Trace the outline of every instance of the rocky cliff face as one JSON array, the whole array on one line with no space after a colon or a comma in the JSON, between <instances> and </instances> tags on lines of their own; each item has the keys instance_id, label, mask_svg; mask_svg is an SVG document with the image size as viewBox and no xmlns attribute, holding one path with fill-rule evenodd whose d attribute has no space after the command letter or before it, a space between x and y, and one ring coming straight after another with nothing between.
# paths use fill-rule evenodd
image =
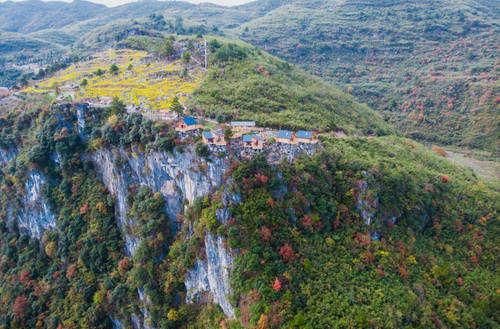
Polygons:
<instances>
[{"instance_id":1,"label":"rocky cliff face","mask_svg":"<svg viewBox=\"0 0 500 329\"><path fill-rule=\"evenodd\" d=\"M126 240L126 254L133 256L140 240L131 233L135 224L134 219L128 216L129 203L128 205L129 188L137 185L149 187L153 191L161 193L165 201L165 211L168 215L173 229L178 229L177 217L184 211L184 205L192 203L195 199L209 194L222 184L223 176L228 166L227 160L222 158L202 159L195 154L193 148L188 148L183 152L165 153L161 152L141 153L128 152L122 149L100 150L92 154L92 160L104 183L110 192L116 199L116 209L118 222ZM224 240L220 237L214 237L208 232L205 239L206 261L198 260L193 270L189 272L186 282L189 292L187 301L192 302L196 301L195 295L201 291L208 292L213 298L213 302L220 304L227 316L234 316L234 310L227 299L230 291L229 273L232 262L232 258L226 249ZM135 319L136 327L148 327ZM142 314L147 319L147 311ZM141 296L145 300L148 296Z\"/></svg>"},{"instance_id":2,"label":"rocky cliff face","mask_svg":"<svg viewBox=\"0 0 500 329\"><path fill-rule=\"evenodd\" d=\"M14 158L16 154L17 153L15 149L10 148L8 149L4 148L0 148L0 163L1 165L5 164Z\"/></svg>"},{"instance_id":3,"label":"rocky cliff face","mask_svg":"<svg viewBox=\"0 0 500 329\"><path fill-rule=\"evenodd\" d=\"M43 189L47 179L39 172L34 170L30 172L25 184L25 194L22 201L23 205L22 209L17 217L18 225L21 231L27 232L31 237L39 239L45 230L53 228L56 226L54 213L51 210L43 193Z\"/></svg>"},{"instance_id":4,"label":"rocky cliff face","mask_svg":"<svg viewBox=\"0 0 500 329\"><path fill-rule=\"evenodd\" d=\"M174 230L178 229L177 216L183 212L185 204L192 203L196 198L205 196L220 185L228 163L223 159L214 158L209 161L198 158L193 149L190 148L183 152L165 153L161 152L143 153L131 153L122 149L106 150L99 150L92 155L92 160L104 183L117 202L117 218L126 239L127 254L133 255L137 246L138 241L130 232L135 224L134 219L127 217L129 188L133 186L147 186L153 191L162 193L165 201L165 210L171 221L171 225Z\"/></svg>"},{"instance_id":5,"label":"rocky cliff face","mask_svg":"<svg viewBox=\"0 0 500 329\"><path fill-rule=\"evenodd\" d=\"M369 190L369 185L366 179L358 181L356 185L357 194L356 201L356 205L357 209L360 214L366 225L370 225L375 218L378 210L379 204L378 196L374 192Z\"/></svg>"},{"instance_id":6,"label":"rocky cliff face","mask_svg":"<svg viewBox=\"0 0 500 329\"><path fill-rule=\"evenodd\" d=\"M34 238L40 239L45 230L55 228L56 224L56 218L47 201L43 192L46 181L45 176L37 170L33 170L28 173L24 186L24 191L22 199L20 202L21 206L20 210L16 213L8 205L8 221L16 220L20 231L29 235ZM0 148L0 165L4 166L10 161L15 159L18 151L14 148Z\"/></svg>"},{"instance_id":7,"label":"rocky cliff face","mask_svg":"<svg viewBox=\"0 0 500 329\"><path fill-rule=\"evenodd\" d=\"M200 300L202 294L207 292L211 294L212 301L220 306L227 317L234 317L235 313L234 308L229 302L228 297L231 291L229 276L233 261L230 251L226 248L224 239L220 236L214 237L211 233L207 233L204 240L206 260L197 260L193 269L188 272L185 282L187 293L186 300L188 303Z\"/></svg>"}]
</instances>

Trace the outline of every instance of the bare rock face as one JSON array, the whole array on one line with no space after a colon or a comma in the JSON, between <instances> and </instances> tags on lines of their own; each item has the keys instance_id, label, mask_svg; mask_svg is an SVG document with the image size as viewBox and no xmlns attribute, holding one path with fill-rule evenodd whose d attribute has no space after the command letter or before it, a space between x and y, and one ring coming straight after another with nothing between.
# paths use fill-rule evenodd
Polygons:
<instances>
[{"instance_id":1,"label":"bare rock face","mask_svg":"<svg viewBox=\"0 0 500 329\"><path fill-rule=\"evenodd\" d=\"M15 149L9 148L0 148L0 164L3 165L5 164L11 160L15 157L17 153Z\"/></svg>"},{"instance_id":2,"label":"bare rock face","mask_svg":"<svg viewBox=\"0 0 500 329\"><path fill-rule=\"evenodd\" d=\"M133 255L138 243L137 239L128 233L135 224L133 219L127 217L129 186L148 186L152 191L161 193L165 201L165 210L171 221L171 225L174 230L178 229L177 216L183 212L185 204L190 204L197 198L207 195L218 187L222 182L223 175L227 167L225 159L217 159L203 160L196 156L193 150L189 149L182 153L178 152L170 153L158 152L134 154L127 152L122 149L100 150L92 154L92 159L105 185L117 201L117 216L119 224L125 234L127 253Z\"/></svg>"},{"instance_id":3,"label":"bare rock face","mask_svg":"<svg viewBox=\"0 0 500 329\"><path fill-rule=\"evenodd\" d=\"M23 203L23 207L17 218L19 229L28 233L31 237L39 239L45 230L55 228L55 216L51 210L43 193L43 187L46 182L45 178L39 171L31 171L25 184L25 195L22 201Z\"/></svg>"},{"instance_id":4,"label":"bare rock face","mask_svg":"<svg viewBox=\"0 0 500 329\"><path fill-rule=\"evenodd\" d=\"M231 292L229 276L233 262L233 258L225 246L225 242L223 238L219 236L215 237L210 233L206 233L204 241L205 245L206 259L202 260L198 259L195 264L194 268L188 272L185 280L185 284L187 291L186 300L188 303L198 301L203 293L208 292L212 298L213 303L220 305L226 316L233 318L235 314L234 308L227 299Z\"/></svg>"},{"instance_id":5,"label":"bare rock face","mask_svg":"<svg viewBox=\"0 0 500 329\"><path fill-rule=\"evenodd\" d=\"M356 205L357 209L360 214L366 225L370 225L373 221L377 213L379 207L379 203L378 196L373 192L369 190L369 186L367 180L359 180L356 185L357 193L356 201Z\"/></svg>"},{"instance_id":6,"label":"bare rock face","mask_svg":"<svg viewBox=\"0 0 500 329\"><path fill-rule=\"evenodd\" d=\"M186 204L191 204L196 199L207 195L219 187L222 183L224 174L228 166L227 160L223 158L202 159L195 154L193 148L188 148L183 152L166 153L162 152L140 153L136 154L120 149L103 149L92 154L92 160L105 185L116 200L116 212L118 223L125 237L127 254L133 256L140 241L137 237L130 233L136 224L134 219L128 216L129 203L128 205L129 187L134 186L147 186L153 191L161 193L165 201L165 211L168 215L173 229L178 229L177 216L183 212ZM192 296L186 301L193 302L197 299L194 296L199 292L207 292L213 297L213 301L221 306L227 316L234 317L234 310L227 299L230 292L229 273L233 259L226 249L224 240L220 237L214 237L208 232L205 239L205 248L207 255L205 263L199 260L186 279L186 284L200 289L191 289ZM132 322L136 328L149 328L147 307L143 307L142 321L137 315L132 318ZM146 306L148 297L139 291L138 295Z\"/></svg>"}]
</instances>

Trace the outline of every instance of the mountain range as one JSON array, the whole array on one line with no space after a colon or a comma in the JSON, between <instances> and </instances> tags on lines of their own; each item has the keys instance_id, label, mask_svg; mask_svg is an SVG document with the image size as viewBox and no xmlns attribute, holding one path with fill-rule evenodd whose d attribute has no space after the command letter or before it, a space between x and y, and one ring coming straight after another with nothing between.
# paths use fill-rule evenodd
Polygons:
<instances>
[{"instance_id":1,"label":"mountain range","mask_svg":"<svg viewBox=\"0 0 500 329\"><path fill-rule=\"evenodd\" d=\"M106 33L106 25L116 33L116 26L129 25L130 20L140 20L154 13L162 14L173 24L177 17L182 17L186 25L200 26L202 31L237 36L334 83L380 112L405 135L432 143L482 149L496 153L497 145L498 119L497 102L494 97L496 89L496 45L498 41L498 3L493 1L467 0L460 1L428 0L416 3L394 0L369 2L360 0L301 1L297 0L262 0L235 7L223 7L211 4L196 5L177 1L162 2L150 1L133 3L111 8L84 1L75 1L71 3L33 1L0 3L0 29L3 33L2 57L19 59L19 55L12 55L11 50L22 49L32 61L46 63L51 56L46 53L49 47L59 55L73 51L79 40L85 40L85 45L75 52L80 53L97 42L88 38L98 33ZM19 68L1 80L8 85L21 76Z\"/></svg>"}]
</instances>

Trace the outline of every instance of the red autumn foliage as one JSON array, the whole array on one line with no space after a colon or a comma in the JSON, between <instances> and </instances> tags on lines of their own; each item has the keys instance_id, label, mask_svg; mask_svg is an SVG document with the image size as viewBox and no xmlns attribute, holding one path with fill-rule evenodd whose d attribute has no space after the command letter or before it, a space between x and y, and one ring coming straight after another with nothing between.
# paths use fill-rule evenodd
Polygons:
<instances>
[{"instance_id":1,"label":"red autumn foliage","mask_svg":"<svg viewBox=\"0 0 500 329\"><path fill-rule=\"evenodd\" d=\"M450 182L450 177L447 175L441 175L440 179L442 183L444 183L445 184Z\"/></svg>"},{"instance_id":2,"label":"red autumn foliage","mask_svg":"<svg viewBox=\"0 0 500 329\"><path fill-rule=\"evenodd\" d=\"M369 264L373 264L374 260L375 262L375 257L373 253L370 251L367 251L363 252L362 256L361 256L364 263Z\"/></svg>"},{"instance_id":3,"label":"red autumn foliage","mask_svg":"<svg viewBox=\"0 0 500 329\"><path fill-rule=\"evenodd\" d=\"M281 290L282 288L282 284L280 279L278 278L276 278L272 286L273 290L277 292Z\"/></svg>"},{"instance_id":4,"label":"red autumn foliage","mask_svg":"<svg viewBox=\"0 0 500 329\"><path fill-rule=\"evenodd\" d=\"M406 279L409 275L409 273L407 269L404 265L400 265L398 268L398 272L401 278Z\"/></svg>"},{"instance_id":5,"label":"red autumn foliage","mask_svg":"<svg viewBox=\"0 0 500 329\"><path fill-rule=\"evenodd\" d=\"M463 233L465 228L465 227L460 219L456 219L454 223L454 227L455 231L459 233Z\"/></svg>"},{"instance_id":6,"label":"red autumn foliage","mask_svg":"<svg viewBox=\"0 0 500 329\"><path fill-rule=\"evenodd\" d=\"M308 215L304 215L304 217L302 219L302 225L306 228L311 229L313 226L313 221L312 217Z\"/></svg>"},{"instance_id":7,"label":"red autumn foliage","mask_svg":"<svg viewBox=\"0 0 500 329\"><path fill-rule=\"evenodd\" d=\"M262 240L266 242L268 242L271 240L272 236L272 230L269 228L265 226L264 226L260 228L260 233L259 231Z\"/></svg>"},{"instance_id":8,"label":"red autumn foliage","mask_svg":"<svg viewBox=\"0 0 500 329\"><path fill-rule=\"evenodd\" d=\"M71 279L75 276L77 268L76 264L70 264L67 269L66 272L66 277L67 279Z\"/></svg>"},{"instance_id":9,"label":"red autumn foliage","mask_svg":"<svg viewBox=\"0 0 500 329\"><path fill-rule=\"evenodd\" d=\"M26 297L22 295L15 298L12 308L13 313L15 317L21 319L25 317L28 305L28 301Z\"/></svg>"},{"instance_id":10,"label":"red autumn foliage","mask_svg":"<svg viewBox=\"0 0 500 329\"><path fill-rule=\"evenodd\" d=\"M359 246L366 246L370 244L371 242L371 237L369 233L363 233L357 232L355 235L355 240Z\"/></svg>"},{"instance_id":11,"label":"red autumn foliage","mask_svg":"<svg viewBox=\"0 0 500 329\"><path fill-rule=\"evenodd\" d=\"M121 273L124 273L128 271L131 267L130 261L127 257L123 258L118 262L118 268Z\"/></svg>"},{"instance_id":12,"label":"red autumn foliage","mask_svg":"<svg viewBox=\"0 0 500 329\"><path fill-rule=\"evenodd\" d=\"M308 215L304 215L301 222L304 227L309 230L320 229L322 225L321 221L315 221L312 216Z\"/></svg>"},{"instance_id":13,"label":"red autumn foliage","mask_svg":"<svg viewBox=\"0 0 500 329\"><path fill-rule=\"evenodd\" d=\"M263 185L268 183L267 182L269 181L269 177L261 173L257 173L255 176L255 177L257 181L258 182Z\"/></svg>"},{"instance_id":14,"label":"red autumn foliage","mask_svg":"<svg viewBox=\"0 0 500 329\"><path fill-rule=\"evenodd\" d=\"M267 205L272 208L276 205L276 201L272 198L270 197L266 202Z\"/></svg>"},{"instance_id":15,"label":"red autumn foliage","mask_svg":"<svg viewBox=\"0 0 500 329\"><path fill-rule=\"evenodd\" d=\"M30 276L30 272L27 270L22 270L20 274L19 275L19 282L23 284L25 286L30 286L31 284Z\"/></svg>"},{"instance_id":16,"label":"red autumn foliage","mask_svg":"<svg viewBox=\"0 0 500 329\"><path fill-rule=\"evenodd\" d=\"M403 258L406 257L407 253L407 249L403 242L402 241L398 241L397 243L397 247L400 254Z\"/></svg>"},{"instance_id":17,"label":"red autumn foliage","mask_svg":"<svg viewBox=\"0 0 500 329\"><path fill-rule=\"evenodd\" d=\"M384 270L383 267L379 266L376 268L376 272L379 276L380 277L384 277L386 275Z\"/></svg>"},{"instance_id":18,"label":"red autumn foliage","mask_svg":"<svg viewBox=\"0 0 500 329\"><path fill-rule=\"evenodd\" d=\"M280 255L285 262L287 262L292 261L295 257L295 255L292 246L289 244L287 243L280 247L279 252Z\"/></svg>"},{"instance_id":19,"label":"red autumn foliage","mask_svg":"<svg viewBox=\"0 0 500 329\"><path fill-rule=\"evenodd\" d=\"M86 203L82 205L79 210L80 215L84 215L85 214L89 211L89 207L88 203Z\"/></svg>"}]
</instances>

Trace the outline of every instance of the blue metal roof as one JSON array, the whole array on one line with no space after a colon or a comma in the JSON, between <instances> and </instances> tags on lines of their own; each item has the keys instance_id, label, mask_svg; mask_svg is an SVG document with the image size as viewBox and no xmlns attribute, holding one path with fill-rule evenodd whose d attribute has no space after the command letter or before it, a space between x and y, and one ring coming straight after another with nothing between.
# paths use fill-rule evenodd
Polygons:
<instances>
[{"instance_id":1,"label":"blue metal roof","mask_svg":"<svg viewBox=\"0 0 500 329\"><path fill-rule=\"evenodd\" d=\"M278 134L278 138L283 139L292 139L292 132L288 130L279 130Z\"/></svg>"},{"instance_id":2,"label":"blue metal roof","mask_svg":"<svg viewBox=\"0 0 500 329\"><path fill-rule=\"evenodd\" d=\"M255 134L247 134L242 136L243 142L252 142L253 140L256 136Z\"/></svg>"},{"instance_id":3,"label":"blue metal roof","mask_svg":"<svg viewBox=\"0 0 500 329\"><path fill-rule=\"evenodd\" d=\"M197 123L197 119L191 116L187 116L183 118L184 123L189 126L196 125Z\"/></svg>"},{"instance_id":4,"label":"blue metal roof","mask_svg":"<svg viewBox=\"0 0 500 329\"><path fill-rule=\"evenodd\" d=\"M311 139L312 137L312 133L311 131L307 131L301 130L296 133L296 137L302 139Z\"/></svg>"},{"instance_id":5,"label":"blue metal roof","mask_svg":"<svg viewBox=\"0 0 500 329\"><path fill-rule=\"evenodd\" d=\"M211 133L213 132L207 131L203 131L202 134L205 139L213 139L214 137L215 136Z\"/></svg>"}]
</instances>

